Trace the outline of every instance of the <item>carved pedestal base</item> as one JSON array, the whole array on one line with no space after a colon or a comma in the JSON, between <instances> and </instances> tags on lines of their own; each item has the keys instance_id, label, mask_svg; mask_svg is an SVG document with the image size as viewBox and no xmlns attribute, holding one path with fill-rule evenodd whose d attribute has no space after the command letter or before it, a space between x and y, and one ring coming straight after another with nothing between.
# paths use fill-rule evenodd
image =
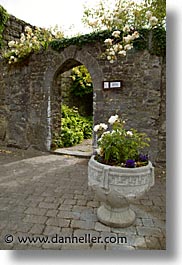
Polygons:
<instances>
[{"instance_id":1,"label":"carved pedestal base","mask_svg":"<svg viewBox=\"0 0 182 265\"><path fill-rule=\"evenodd\" d=\"M135 212L128 207L124 208L112 208L106 205L103 205L99 207L97 211L97 215L100 222L111 227L119 227L121 228L130 226L135 220Z\"/></svg>"}]
</instances>

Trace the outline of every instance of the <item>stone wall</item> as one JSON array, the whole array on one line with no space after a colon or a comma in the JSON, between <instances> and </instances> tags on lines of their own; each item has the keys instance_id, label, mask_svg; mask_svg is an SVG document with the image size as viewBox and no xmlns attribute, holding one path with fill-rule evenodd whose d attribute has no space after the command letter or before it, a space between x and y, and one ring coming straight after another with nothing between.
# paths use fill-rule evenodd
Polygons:
<instances>
[{"instance_id":1,"label":"stone wall","mask_svg":"<svg viewBox=\"0 0 182 265\"><path fill-rule=\"evenodd\" d=\"M0 63L0 139L4 141L9 145L13 145L22 148L27 148L31 146L43 150L50 150L52 132L56 127L61 125L56 123L60 114L61 95L58 86L58 76L74 67L82 64L85 65L91 75L93 83L93 107L94 123L102 122L106 122L110 116L116 113L125 117L128 121L127 126L136 128L147 133L151 139L151 146L150 153L152 162L165 165L165 61L163 58L150 54L148 50L140 51L132 49L126 57L112 64L106 60L99 57L103 49L102 43L96 42L81 47L71 46L58 53L50 48L37 54L33 54L24 62L18 65L10 66L1 58ZM113 80L122 80L123 84L122 89L117 89L103 90L103 81L111 81Z\"/></svg>"},{"instance_id":2,"label":"stone wall","mask_svg":"<svg viewBox=\"0 0 182 265\"><path fill-rule=\"evenodd\" d=\"M11 15L10 14L9 18L6 23L3 33L3 47L7 47L8 46L8 42L12 40L16 40L15 41L19 39L21 33L25 31L24 30L25 26L29 26L33 28L35 27L33 26L28 23L24 22L24 21L17 18ZM1 54L1 49L0 52Z\"/></svg>"}]
</instances>

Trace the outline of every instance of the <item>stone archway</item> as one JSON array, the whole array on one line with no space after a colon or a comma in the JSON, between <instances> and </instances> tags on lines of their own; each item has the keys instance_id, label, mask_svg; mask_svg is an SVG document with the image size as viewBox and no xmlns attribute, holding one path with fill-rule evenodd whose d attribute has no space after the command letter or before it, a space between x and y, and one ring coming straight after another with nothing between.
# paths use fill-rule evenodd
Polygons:
<instances>
[{"instance_id":1,"label":"stone archway","mask_svg":"<svg viewBox=\"0 0 182 265\"><path fill-rule=\"evenodd\" d=\"M52 127L54 123L54 117L61 114L60 113L61 95L59 94L59 90L55 81L58 74L61 74L75 67L80 65L84 65L88 70L91 76L92 81L93 85L93 119L95 118L95 114L96 108L95 109L96 101L95 103L96 93L102 90L102 85L103 75L100 67L96 59L90 54L87 51L81 50L74 46L70 46L63 51L60 55L61 56L60 61L56 59L56 63L50 65L45 73L44 78L45 82L45 86L47 93L47 133L46 146L47 150L51 150L52 131Z\"/></svg>"}]
</instances>

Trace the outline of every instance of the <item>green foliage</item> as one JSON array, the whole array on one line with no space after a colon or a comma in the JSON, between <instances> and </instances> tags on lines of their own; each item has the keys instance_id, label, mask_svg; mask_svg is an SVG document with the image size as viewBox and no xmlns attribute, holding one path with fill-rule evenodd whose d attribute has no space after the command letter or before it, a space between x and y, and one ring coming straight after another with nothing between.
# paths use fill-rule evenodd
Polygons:
<instances>
[{"instance_id":1,"label":"green foliage","mask_svg":"<svg viewBox=\"0 0 182 265\"><path fill-rule=\"evenodd\" d=\"M93 91L93 87L91 77L88 71L85 66L81 65L81 66L76 67L72 69L71 76L73 82L70 88L72 94L76 96L81 97L87 94L91 94Z\"/></svg>"},{"instance_id":2,"label":"green foliage","mask_svg":"<svg viewBox=\"0 0 182 265\"><path fill-rule=\"evenodd\" d=\"M0 49L2 46L2 32L3 34L4 27L9 17L9 16L6 10L0 5Z\"/></svg>"},{"instance_id":3,"label":"green foliage","mask_svg":"<svg viewBox=\"0 0 182 265\"><path fill-rule=\"evenodd\" d=\"M84 45L89 43L102 42L111 35L111 31L109 30L103 30L105 31L95 32L91 32L93 33L83 35L70 38L66 38L54 40L50 42L50 46L55 50L60 51L67 47L71 45L76 45L81 47Z\"/></svg>"},{"instance_id":4,"label":"green foliage","mask_svg":"<svg viewBox=\"0 0 182 265\"><path fill-rule=\"evenodd\" d=\"M92 129L93 123L91 117L87 118L88 117L83 117L79 114L77 109L75 108L70 108L66 105L62 105L62 112L61 127L61 131L58 135L56 132L53 138L53 142L52 146L53 148L64 147L68 147L73 146L79 143L84 139L88 139L92 137Z\"/></svg>"},{"instance_id":5,"label":"green foliage","mask_svg":"<svg viewBox=\"0 0 182 265\"><path fill-rule=\"evenodd\" d=\"M112 130L104 131L104 125L107 129L107 125L102 123L94 127L94 130L97 131L99 137L98 142L98 146L99 146L97 159L102 162L106 164L114 165L125 166L127 160L132 160L136 162L142 164L138 160L139 156L144 148L149 146L149 142L150 140L145 133L141 133L134 129L130 129L130 132L124 128L125 122L118 118L118 115L111 117L115 119L114 123L110 123L112 126ZM101 132L100 134L99 129Z\"/></svg>"},{"instance_id":6,"label":"green foliage","mask_svg":"<svg viewBox=\"0 0 182 265\"><path fill-rule=\"evenodd\" d=\"M156 54L154 55L163 56L163 58L166 54L166 31L165 29L161 27L156 27L158 28L153 29L153 36L152 40L153 47L152 47L150 52L152 53L150 54Z\"/></svg>"}]
</instances>

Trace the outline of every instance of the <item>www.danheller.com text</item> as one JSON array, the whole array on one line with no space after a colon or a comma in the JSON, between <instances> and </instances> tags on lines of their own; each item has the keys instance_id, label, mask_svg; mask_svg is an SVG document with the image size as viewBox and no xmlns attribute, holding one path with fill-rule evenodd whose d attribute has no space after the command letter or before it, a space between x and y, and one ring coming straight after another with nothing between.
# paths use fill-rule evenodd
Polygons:
<instances>
[{"instance_id":1,"label":"www.danheller.com text","mask_svg":"<svg viewBox=\"0 0 182 265\"><path fill-rule=\"evenodd\" d=\"M127 242L127 237L123 236L108 236L104 237L98 236L92 236L92 235L88 233L85 234L81 236L69 235L71 236L63 236L56 234L53 236L19 236L15 237L14 235L8 234L4 236L4 240L7 244L14 243L14 242L22 244L31 243L35 244L38 243L44 243L63 244L100 244L104 243L109 244L126 244Z\"/></svg>"}]
</instances>

